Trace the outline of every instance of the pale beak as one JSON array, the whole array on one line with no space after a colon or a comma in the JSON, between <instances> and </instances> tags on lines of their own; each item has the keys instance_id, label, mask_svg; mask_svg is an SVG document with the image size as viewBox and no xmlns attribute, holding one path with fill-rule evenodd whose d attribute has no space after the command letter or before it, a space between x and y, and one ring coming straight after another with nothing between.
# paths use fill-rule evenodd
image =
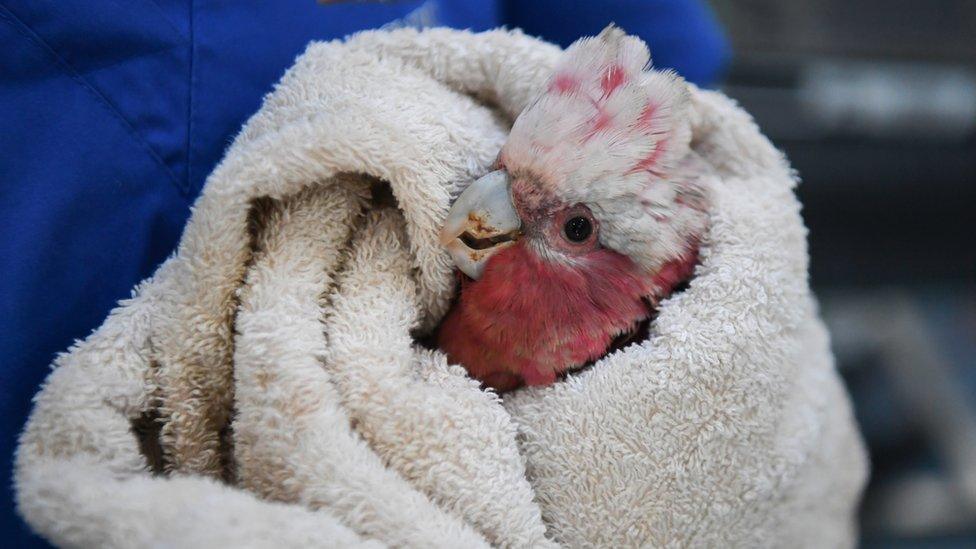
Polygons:
<instances>
[{"instance_id":1,"label":"pale beak","mask_svg":"<svg viewBox=\"0 0 976 549\"><path fill-rule=\"evenodd\" d=\"M502 249L513 244L518 237L521 221L512 203L508 173L502 169L490 173L475 181L460 195L450 210L440 235L441 242L448 250L456 266L471 278L479 279L489 258Z\"/></svg>"}]
</instances>

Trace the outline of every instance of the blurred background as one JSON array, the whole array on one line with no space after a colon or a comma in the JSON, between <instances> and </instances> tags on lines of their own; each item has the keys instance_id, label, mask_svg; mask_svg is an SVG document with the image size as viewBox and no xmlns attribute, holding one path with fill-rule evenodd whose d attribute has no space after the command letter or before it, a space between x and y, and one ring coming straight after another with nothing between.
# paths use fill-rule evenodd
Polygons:
<instances>
[{"instance_id":1,"label":"blurred background","mask_svg":"<svg viewBox=\"0 0 976 549\"><path fill-rule=\"evenodd\" d=\"M976 2L965 0L711 0L711 4L731 41L734 58L721 88L751 112L767 135L786 152L802 179L799 192L810 233L812 282L831 330L839 366L853 396L857 415L871 452L872 474L861 514L864 547L976 547L976 214Z\"/></svg>"}]
</instances>

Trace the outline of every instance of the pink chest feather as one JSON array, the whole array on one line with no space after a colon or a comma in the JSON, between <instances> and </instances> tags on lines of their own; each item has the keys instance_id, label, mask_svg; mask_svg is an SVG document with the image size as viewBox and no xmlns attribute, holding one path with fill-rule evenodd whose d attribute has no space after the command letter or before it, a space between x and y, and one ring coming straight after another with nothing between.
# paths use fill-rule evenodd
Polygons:
<instances>
[{"instance_id":1,"label":"pink chest feather","mask_svg":"<svg viewBox=\"0 0 976 549\"><path fill-rule=\"evenodd\" d=\"M617 335L632 329L652 312L642 297L654 293L656 280L641 274L630 259L613 251L601 249L568 263L544 260L521 242L500 252L489 261L481 280L463 280L459 300L442 325L437 342L452 362L464 365L472 376L499 390L507 390L522 384L541 385L553 382L558 373L602 356Z\"/></svg>"}]
</instances>

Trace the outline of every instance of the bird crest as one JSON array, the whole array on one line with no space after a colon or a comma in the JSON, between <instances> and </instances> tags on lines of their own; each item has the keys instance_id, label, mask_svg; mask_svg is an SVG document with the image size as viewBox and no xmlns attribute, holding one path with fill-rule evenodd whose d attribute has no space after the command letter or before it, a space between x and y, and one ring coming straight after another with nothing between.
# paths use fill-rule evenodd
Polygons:
<instances>
[{"instance_id":1,"label":"bird crest","mask_svg":"<svg viewBox=\"0 0 976 549\"><path fill-rule=\"evenodd\" d=\"M703 178L708 174L707 164L697 161L691 149L690 88L675 72L651 70L649 50L644 42L611 25L597 36L576 41L562 55L545 89L517 118L498 161L516 180L529 181L542 195L548 195L567 205L582 203L588 206L600 223L600 243L630 257L653 273L675 258L690 256L687 234L701 234L705 223Z\"/></svg>"},{"instance_id":2,"label":"bird crest","mask_svg":"<svg viewBox=\"0 0 976 549\"><path fill-rule=\"evenodd\" d=\"M577 41L565 51L544 92L517 118L501 156L502 162L512 172L529 172L552 191L566 199L590 202L636 192L652 181L664 177L676 161L687 152L690 133L687 118L688 91L685 82L672 71L661 72L650 69L650 53L645 43L638 38L627 35L619 28L611 24L597 36Z\"/></svg>"}]
</instances>

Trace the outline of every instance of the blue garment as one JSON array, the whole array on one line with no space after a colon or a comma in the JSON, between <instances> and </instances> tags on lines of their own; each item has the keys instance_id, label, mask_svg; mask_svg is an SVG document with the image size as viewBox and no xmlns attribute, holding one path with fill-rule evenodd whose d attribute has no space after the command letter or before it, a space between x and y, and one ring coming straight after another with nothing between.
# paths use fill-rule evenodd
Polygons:
<instances>
[{"instance_id":1,"label":"blue garment","mask_svg":"<svg viewBox=\"0 0 976 549\"><path fill-rule=\"evenodd\" d=\"M704 86L719 75L728 55L723 36L700 0L494 2L489 0L421 0L320 3L314 1L224 2L213 0L0 0L0 293L0 474L8 480L15 438L25 420L31 396L46 375L53 356L96 327L119 298L123 298L174 249L194 197L239 128L310 39L331 39L386 24L437 25L484 30L504 23L566 45L581 34L594 34L612 20L650 42L657 66L669 66ZM38 542L11 512L9 482L0 496L0 538L5 546L28 546Z\"/></svg>"}]
</instances>

